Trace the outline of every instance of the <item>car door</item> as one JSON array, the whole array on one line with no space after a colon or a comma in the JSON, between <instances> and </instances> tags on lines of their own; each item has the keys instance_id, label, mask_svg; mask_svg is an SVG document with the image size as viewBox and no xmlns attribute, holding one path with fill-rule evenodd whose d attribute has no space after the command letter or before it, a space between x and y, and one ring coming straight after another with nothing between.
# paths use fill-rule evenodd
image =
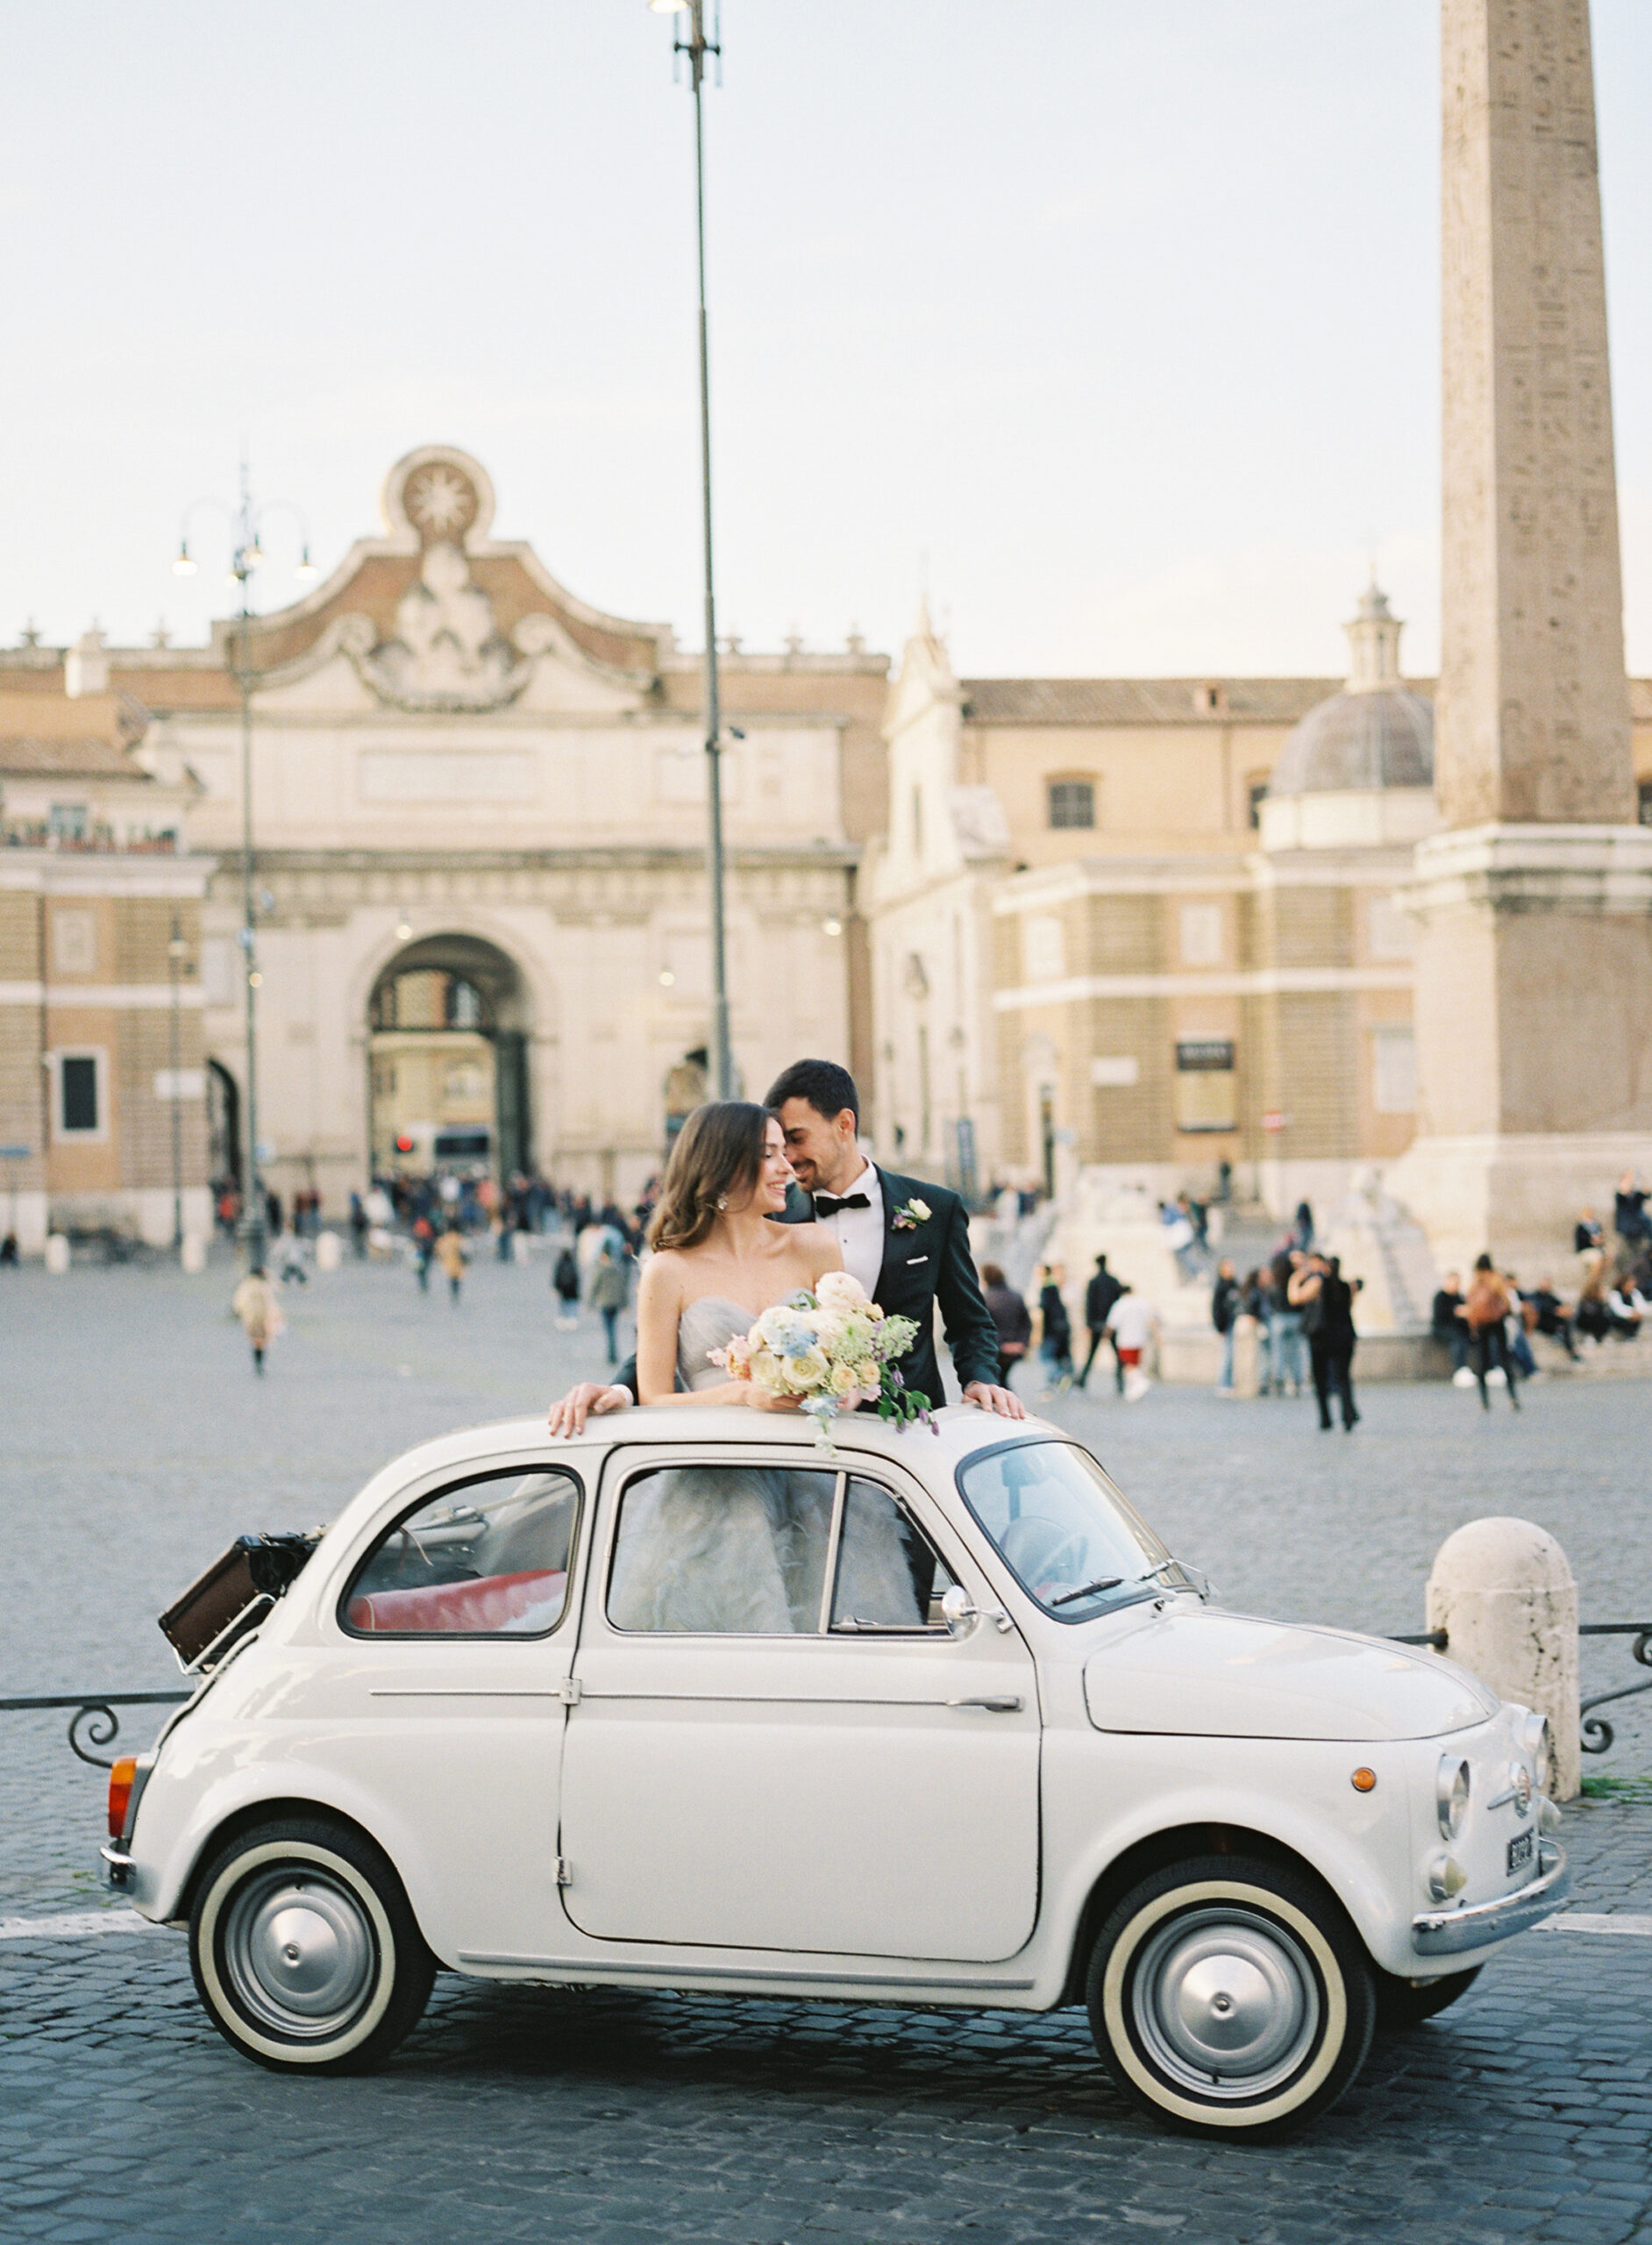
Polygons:
<instances>
[{"instance_id":1,"label":"car door","mask_svg":"<svg viewBox=\"0 0 1652 2245\"><path fill-rule=\"evenodd\" d=\"M922 1497L903 1477L796 1463L795 1449L765 1465L748 1450L666 1460L634 1451L610 1459L603 1494L606 1579L594 1577L574 1665L579 1695L565 1731L562 1797L563 1906L578 1928L601 1939L982 1963L1013 1956L1031 1935L1037 1906L1040 1726L1033 1660L1017 1631L985 1621L957 1637L939 1620L939 1599L955 1579L981 1605L986 1586L921 1514Z\"/></svg>"},{"instance_id":2,"label":"car door","mask_svg":"<svg viewBox=\"0 0 1652 2245\"><path fill-rule=\"evenodd\" d=\"M330 1662L324 1755L416 1886L427 1935L443 1952L537 1952L556 1917L556 1784L574 1635L572 1616L582 1490L570 1469L526 1460L431 1479L377 1532L342 1586L335 1618L348 1650Z\"/></svg>"}]
</instances>

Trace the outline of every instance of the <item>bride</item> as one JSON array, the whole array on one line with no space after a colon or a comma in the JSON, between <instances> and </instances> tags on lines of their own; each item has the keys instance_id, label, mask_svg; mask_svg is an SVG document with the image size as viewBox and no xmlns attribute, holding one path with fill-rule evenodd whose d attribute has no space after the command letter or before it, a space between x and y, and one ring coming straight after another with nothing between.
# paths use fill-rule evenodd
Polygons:
<instances>
[{"instance_id":1,"label":"bride","mask_svg":"<svg viewBox=\"0 0 1652 2245\"><path fill-rule=\"evenodd\" d=\"M837 1242L822 1225L773 1222L785 1207L792 1174L779 1121L755 1103L711 1102L690 1114L675 1144L647 1237L653 1251L642 1273L637 1302L637 1382L644 1406L713 1405L796 1412L801 1399L774 1396L751 1382L732 1381L710 1358L765 1312L843 1265ZM698 1467L656 1473L631 1486L621 1521L609 1602L610 1617L623 1629L789 1632L817 1629L834 1482L819 1470L730 1468L719 1476ZM838 1605L845 1611L918 1624L914 1583L892 1508L851 1497L842 1536Z\"/></svg>"}]
</instances>

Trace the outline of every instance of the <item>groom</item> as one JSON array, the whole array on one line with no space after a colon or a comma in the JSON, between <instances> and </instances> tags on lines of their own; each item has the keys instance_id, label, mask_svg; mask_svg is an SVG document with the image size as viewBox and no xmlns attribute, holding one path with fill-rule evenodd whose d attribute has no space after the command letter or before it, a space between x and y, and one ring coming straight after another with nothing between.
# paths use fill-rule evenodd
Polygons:
<instances>
[{"instance_id":1,"label":"groom","mask_svg":"<svg viewBox=\"0 0 1652 2245\"><path fill-rule=\"evenodd\" d=\"M966 1212L957 1193L879 1169L864 1158L858 1144L858 1097L849 1072L828 1060L803 1059L788 1067L771 1087L765 1103L780 1120L797 1186L780 1222L820 1222L838 1240L845 1268L889 1315L913 1317L919 1334L899 1367L907 1386L940 1405L944 1394L934 1342L934 1312L937 1304L965 1400L1011 1419L1025 1415L1014 1393L993 1383L1000 1359L996 1328L983 1300L969 1245ZM634 1359L614 1386L582 1382L551 1408L549 1429L559 1436L580 1432L587 1416L623 1408L637 1398Z\"/></svg>"}]
</instances>

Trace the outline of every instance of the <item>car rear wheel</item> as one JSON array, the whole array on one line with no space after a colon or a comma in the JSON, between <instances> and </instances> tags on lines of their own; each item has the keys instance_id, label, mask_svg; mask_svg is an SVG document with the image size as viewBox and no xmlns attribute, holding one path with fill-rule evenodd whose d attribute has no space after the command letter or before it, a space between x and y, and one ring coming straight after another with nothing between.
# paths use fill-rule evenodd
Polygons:
<instances>
[{"instance_id":1,"label":"car rear wheel","mask_svg":"<svg viewBox=\"0 0 1652 2245\"><path fill-rule=\"evenodd\" d=\"M1331 2106L1353 2081L1369 2049L1376 2012L1372 1969L1357 1937L1336 1903L1308 1878L1269 1863L1228 1856L1191 1859L1148 1876L1119 1901L1098 1934L1088 1968L1087 2003L1096 2044L1122 2093L1141 2108L1198 2133L1215 2136L1279 2132Z\"/></svg>"},{"instance_id":2,"label":"car rear wheel","mask_svg":"<svg viewBox=\"0 0 1652 2245\"><path fill-rule=\"evenodd\" d=\"M1384 1972L1378 1973L1376 1992L1378 2032L1401 2031L1416 2027L1455 2003L1478 1978L1483 1967L1478 1966L1425 1982L1414 1982Z\"/></svg>"},{"instance_id":3,"label":"car rear wheel","mask_svg":"<svg viewBox=\"0 0 1652 2245\"><path fill-rule=\"evenodd\" d=\"M242 2053L274 2070L317 2073L363 2072L380 2065L417 2022L429 1999L436 1966L390 1863L373 1843L349 1828L318 1818L281 1820L243 1832L216 1855L199 1883L190 1923L190 1954L196 1989L215 2026Z\"/></svg>"}]
</instances>

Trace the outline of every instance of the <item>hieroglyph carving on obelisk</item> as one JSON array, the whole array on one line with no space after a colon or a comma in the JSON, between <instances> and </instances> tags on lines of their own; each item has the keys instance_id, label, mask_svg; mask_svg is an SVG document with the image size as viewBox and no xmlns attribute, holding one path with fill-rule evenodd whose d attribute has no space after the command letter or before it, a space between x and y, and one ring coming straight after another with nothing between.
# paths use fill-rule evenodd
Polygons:
<instances>
[{"instance_id":1,"label":"hieroglyph carving on obelisk","mask_svg":"<svg viewBox=\"0 0 1652 2245\"><path fill-rule=\"evenodd\" d=\"M1449 827L1493 820L1620 823L1634 816L1590 19L1587 0L1444 0L1442 14L1443 640L1436 715L1436 788Z\"/></svg>"}]
</instances>

